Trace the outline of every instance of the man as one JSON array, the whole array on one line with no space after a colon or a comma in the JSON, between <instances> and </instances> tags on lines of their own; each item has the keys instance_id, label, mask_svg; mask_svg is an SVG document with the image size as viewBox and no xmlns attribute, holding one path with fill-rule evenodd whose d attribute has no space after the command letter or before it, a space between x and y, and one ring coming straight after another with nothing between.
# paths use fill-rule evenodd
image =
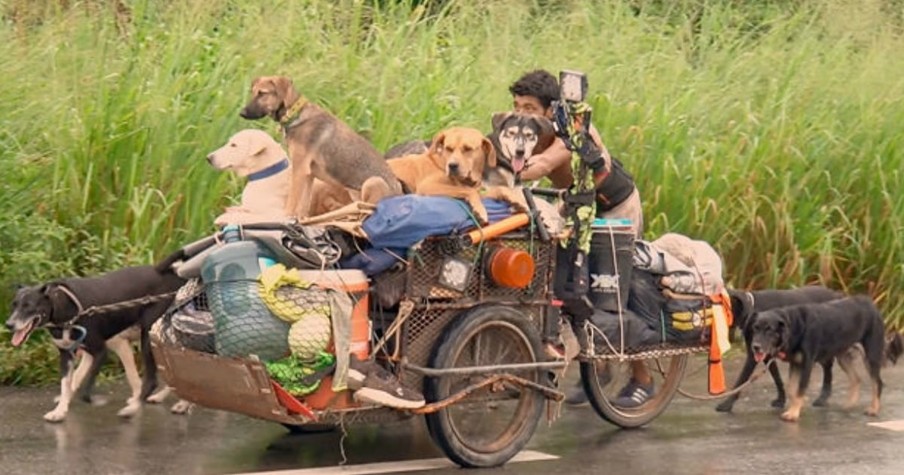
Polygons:
<instances>
[{"instance_id":1,"label":"man","mask_svg":"<svg viewBox=\"0 0 904 475\"><path fill-rule=\"evenodd\" d=\"M625 171L617 160L613 160L603 143L598 131L590 124L590 135L602 154L602 168L595 172L597 218L626 218L632 221L637 239L641 237L643 232L643 212L639 193L631 176ZM537 70L527 73L510 86L509 90L513 97L513 107L515 112L526 114L540 115L553 119L552 102L560 98L559 81L546 70ZM574 180L571 169L572 153L558 137L552 145L543 152L531 156L521 173L521 180L528 181L548 177L556 188L569 188ZM632 361L633 376L613 403L624 408L638 407L655 394L652 377L643 361ZM565 402L577 406L588 401L579 381L577 385L570 391ZM601 379L608 378L608 374L599 374Z\"/></svg>"}]
</instances>

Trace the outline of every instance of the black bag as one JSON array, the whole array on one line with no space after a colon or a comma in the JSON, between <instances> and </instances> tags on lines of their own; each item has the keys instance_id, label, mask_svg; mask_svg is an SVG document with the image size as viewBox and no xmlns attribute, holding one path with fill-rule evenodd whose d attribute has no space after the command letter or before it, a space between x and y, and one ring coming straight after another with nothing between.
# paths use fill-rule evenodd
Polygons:
<instances>
[{"instance_id":1,"label":"black bag","mask_svg":"<svg viewBox=\"0 0 904 475\"><path fill-rule=\"evenodd\" d=\"M704 332L709 326L704 309L707 300L703 297L699 300L682 300L668 299L662 292L663 288L659 284L660 276L635 267L632 278L630 294L628 300L628 309L632 311L650 327L663 337L666 342L688 342L701 341L704 336ZM708 316L711 320L711 310Z\"/></svg>"},{"instance_id":2,"label":"black bag","mask_svg":"<svg viewBox=\"0 0 904 475\"><path fill-rule=\"evenodd\" d=\"M606 336L594 333L594 342L596 351L601 353L610 352L609 345L616 351L622 351L622 331L620 327L620 322L624 327L624 349L628 350L655 345L661 342L661 336L643 319L635 313L629 310L624 311L620 319L618 314L596 309L591 318L592 323Z\"/></svg>"}]
</instances>

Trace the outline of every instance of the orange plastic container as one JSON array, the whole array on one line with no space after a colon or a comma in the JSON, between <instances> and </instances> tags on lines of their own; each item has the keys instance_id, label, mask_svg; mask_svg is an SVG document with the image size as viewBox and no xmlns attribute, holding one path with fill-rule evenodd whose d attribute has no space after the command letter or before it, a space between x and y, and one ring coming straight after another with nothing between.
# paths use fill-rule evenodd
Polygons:
<instances>
[{"instance_id":1,"label":"orange plastic container","mask_svg":"<svg viewBox=\"0 0 904 475\"><path fill-rule=\"evenodd\" d=\"M486 268L489 276L493 282L500 286L504 287L520 289L525 288L532 282L535 269L535 264L534 260L530 254L524 251L505 247L499 247L489 252Z\"/></svg>"}]
</instances>

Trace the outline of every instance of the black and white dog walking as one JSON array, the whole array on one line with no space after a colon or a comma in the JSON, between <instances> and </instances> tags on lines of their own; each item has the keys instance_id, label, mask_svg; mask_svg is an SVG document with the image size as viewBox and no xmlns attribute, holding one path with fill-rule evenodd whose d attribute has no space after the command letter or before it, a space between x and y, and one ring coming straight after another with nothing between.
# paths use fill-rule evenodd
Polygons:
<instances>
[{"instance_id":1,"label":"black and white dog walking","mask_svg":"<svg viewBox=\"0 0 904 475\"><path fill-rule=\"evenodd\" d=\"M60 279L40 285L20 288L15 295L10 316L5 324L12 333L12 346L21 346L36 329L47 328L60 352L61 392L56 408L44 415L45 420L55 422L65 420L72 397L86 378L92 378L99 369L108 347L116 353L123 363L132 392L126 406L117 413L125 418L134 415L157 385L156 369L149 343L149 330L154 321L161 316L172 302L174 294L185 282L167 266L142 266L125 268L95 277ZM138 376L128 339L123 333L133 326L139 328L144 375L143 382ZM91 314L90 308L129 302L133 303ZM74 371L74 356L78 349L84 350L83 362L79 366L79 371Z\"/></svg>"}]
</instances>

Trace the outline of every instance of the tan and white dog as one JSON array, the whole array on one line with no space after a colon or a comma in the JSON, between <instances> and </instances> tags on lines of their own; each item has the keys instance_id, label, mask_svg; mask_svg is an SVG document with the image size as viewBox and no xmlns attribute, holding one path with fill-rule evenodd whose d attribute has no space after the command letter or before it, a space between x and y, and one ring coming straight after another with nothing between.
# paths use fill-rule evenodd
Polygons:
<instances>
[{"instance_id":1,"label":"tan and white dog","mask_svg":"<svg viewBox=\"0 0 904 475\"><path fill-rule=\"evenodd\" d=\"M265 131L254 129L245 129L233 135L222 147L208 154L207 159L216 170L228 170L241 177L249 179L243 191L240 206L227 208L226 212L216 218L215 223L218 227L227 224L241 224L270 221L280 222L292 218L284 211L291 187L292 166L284 149ZM342 187L335 187L315 179L311 207L315 216L336 209L350 202L347 192Z\"/></svg>"}]
</instances>

